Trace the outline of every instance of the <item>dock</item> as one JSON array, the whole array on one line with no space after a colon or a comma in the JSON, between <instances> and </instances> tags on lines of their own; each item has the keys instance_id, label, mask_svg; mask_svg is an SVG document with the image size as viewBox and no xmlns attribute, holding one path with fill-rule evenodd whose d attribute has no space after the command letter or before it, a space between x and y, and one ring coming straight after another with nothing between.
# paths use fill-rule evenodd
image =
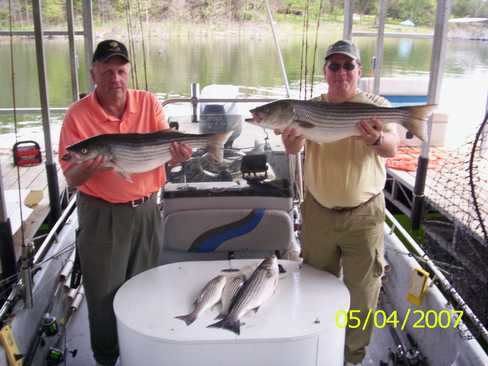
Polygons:
<instances>
[{"instance_id":1,"label":"dock","mask_svg":"<svg viewBox=\"0 0 488 366\"><path fill-rule=\"evenodd\" d=\"M32 240L49 213L49 195L45 165L46 159L43 151L43 159L42 163L36 166L28 167L18 167L14 165L12 150L2 146L0 152L1 174L5 197L7 212L11 224L17 258L20 256L22 241L28 242ZM62 192L66 187L66 182L59 164L57 164L59 191ZM57 153L55 157L57 162Z\"/></svg>"}]
</instances>

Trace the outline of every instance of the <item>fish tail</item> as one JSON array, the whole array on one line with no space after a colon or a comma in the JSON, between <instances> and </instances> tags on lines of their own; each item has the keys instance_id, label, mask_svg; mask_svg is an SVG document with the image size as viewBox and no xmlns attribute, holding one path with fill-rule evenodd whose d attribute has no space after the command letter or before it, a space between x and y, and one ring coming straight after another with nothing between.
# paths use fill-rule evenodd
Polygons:
<instances>
[{"instance_id":1,"label":"fish tail","mask_svg":"<svg viewBox=\"0 0 488 366\"><path fill-rule=\"evenodd\" d=\"M188 326L193 323L196 319L197 317L197 313L193 312L186 315L179 316L175 316L176 320L177 319L183 320L186 324Z\"/></svg>"},{"instance_id":2,"label":"fish tail","mask_svg":"<svg viewBox=\"0 0 488 366\"><path fill-rule=\"evenodd\" d=\"M224 319L227 314L226 312L220 312L215 318L215 320L220 319Z\"/></svg>"},{"instance_id":3,"label":"fish tail","mask_svg":"<svg viewBox=\"0 0 488 366\"><path fill-rule=\"evenodd\" d=\"M224 318L224 319L217 322L206 327L211 328L209 327L221 328L226 329L235 333L240 336L240 321L239 319L235 320L234 319Z\"/></svg>"},{"instance_id":4,"label":"fish tail","mask_svg":"<svg viewBox=\"0 0 488 366\"><path fill-rule=\"evenodd\" d=\"M404 123L404 127L413 134L421 140L425 142L427 139L427 127L426 123L433 110L435 105L431 104L427 104L427 105L407 107L404 108L410 111L409 119Z\"/></svg>"}]
</instances>

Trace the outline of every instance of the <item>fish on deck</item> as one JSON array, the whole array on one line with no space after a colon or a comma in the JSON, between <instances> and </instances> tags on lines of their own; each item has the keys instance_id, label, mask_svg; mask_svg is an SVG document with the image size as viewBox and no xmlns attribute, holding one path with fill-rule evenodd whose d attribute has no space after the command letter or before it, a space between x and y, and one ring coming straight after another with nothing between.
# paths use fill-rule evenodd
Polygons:
<instances>
[{"instance_id":1,"label":"fish on deck","mask_svg":"<svg viewBox=\"0 0 488 366\"><path fill-rule=\"evenodd\" d=\"M129 181L131 180L130 175L136 173L140 173L149 171L159 167L171 160L170 145L174 142L184 143L190 145L193 149L206 148L214 144L214 134L189 134L168 130L156 131L158 132L147 133L103 134L91 137L71 145L67 147L67 151L62 159L66 161L71 161L78 163L93 159L100 155L105 156L105 167L111 167Z\"/></svg>"},{"instance_id":2,"label":"fish on deck","mask_svg":"<svg viewBox=\"0 0 488 366\"><path fill-rule=\"evenodd\" d=\"M381 107L369 104L348 102L344 103L331 103L320 101L305 101L289 99L283 99L266 104L250 110L254 117L245 121L259 126L272 129L281 132L287 127L291 127L307 139L319 143L329 143L353 136L359 136L360 132L356 125L360 120L374 118L381 119L385 124L396 123L403 126L414 135L423 141L427 140L427 121L435 106L430 104L415 106L389 107Z\"/></svg>"},{"instance_id":3,"label":"fish on deck","mask_svg":"<svg viewBox=\"0 0 488 366\"><path fill-rule=\"evenodd\" d=\"M194 303L194 308L192 312L186 315L176 316L175 318L182 320L188 325L192 324L196 320L200 314L218 304L221 300L223 290L228 278L224 275L219 275L208 282L202 290L197 298Z\"/></svg>"},{"instance_id":4,"label":"fish on deck","mask_svg":"<svg viewBox=\"0 0 488 366\"><path fill-rule=\"evenodd\" d=\"M264 259L252 274L250 278L244 282L233 299L229 312L222 320L208 326L213 327L226 329L240 335L241 318L253 309L256 313L261 305L262 305L272 296L276 289L279 277L279 270L277 257L273 255Z\"/></svg>"}]
</instances>

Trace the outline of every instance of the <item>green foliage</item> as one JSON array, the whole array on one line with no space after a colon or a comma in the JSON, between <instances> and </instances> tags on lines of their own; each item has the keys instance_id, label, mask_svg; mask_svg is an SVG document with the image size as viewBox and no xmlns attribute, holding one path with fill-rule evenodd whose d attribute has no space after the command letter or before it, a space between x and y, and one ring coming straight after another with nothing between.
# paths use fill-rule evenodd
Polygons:
<instances>
[{"instance_id":1,"label":"green foliage","mask_svg":"<svg viewBox=\"0 0 488 366\"><path fill-rule=\"evenodd\" d=\"M451 13L453 17L488 17L488 2L485 0L453 0L452 6Z\"/></svg>"},{"instance_id":2,"label":"green foliage","mask_svg":"<svg viewBox=\"0 0 488 366\"><path fill-rule=\"evenodd\" d=\"M242 22L259 20L263 18L264 10L262 0L93 0L92 7L96 24L103 24L107 22L126 19L126 7L129 3L134 16L138 16L137 8L141 6L149 20L156 22L169 19L178 21L207 22L227 20ZM436 4L436 0L388 0L387 16L393 24L410 18L417 25L431 26L434 24ZM271 5L276 20L294 23L302 23L307 4L307 0L271 0ZM488 0L452 0L452 17L488 17ZM65 0L44 0L42 4L43 8L43 19L48 24L65 25ZM376 23L379 1L367 0L358 0L353 2L354 12L360 16L359 25L363 26ZM31 2L27 0L16 0L14 4L15 29L31 26ZM342 22L343 18L343 0L323 0L322 21ZM0 25L4 30L8 25L8 4L6 0L0 0ZM309 15L311 19L317 19L320 1L309 1ZM75 14L78 21L81 17L82 0L74 0Z\"/></svg>"},{"instance_id":3,"label":"green foliage","mask_svg":"<svg viewBox=\"0 0 488 366\"><path fill-rule=\"evenodd\" d=\"M42 5L43 16L45 20L48 24L51 23L60 23L65 21L66 17L66 12L64 4L64 1L60 0L51 0L47 1L44 1Z\"/></svg>"},{"instance_id":4,"label":"green foliage","mask_svg":"<svg viewBox=\"0 0 488 366\"><path fill-rule=\"evenodd\" d=\"M433 0L392 0L388 2L387 16L393 18L398 19L402 21L408 19L412 20L417 25L433 25L435 18L436 2Z\"/></svg>"}]
</instances>

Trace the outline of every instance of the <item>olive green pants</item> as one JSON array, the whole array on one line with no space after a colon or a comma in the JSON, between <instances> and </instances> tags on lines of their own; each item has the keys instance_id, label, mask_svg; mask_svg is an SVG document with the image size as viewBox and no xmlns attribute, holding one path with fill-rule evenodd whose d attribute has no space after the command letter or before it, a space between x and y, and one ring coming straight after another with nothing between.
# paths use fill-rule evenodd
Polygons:
<instances>
[{"instance_id":1,"label":"olive green pants","mask_svg":"<svg viewBox=\"0 0 488 366\"><path fill-rule=\"evenodd\" d=\"M358 363L365 357L365 348L369 343L372 332L371 321L364 331L362 327L369 309L376 309L379 294L381 286L381 277L383 273L384 237L383 229L385 204L383 194L379 195L363 206L352 210L339 212L325 208L317 203L311 194L307 194L302 207L303 224L302 229L302 255L305 262L318 269L327 271L339 277L342 267L343 275L343 280L350 292L351 299L350 310L359 310L359 315L361 327L357 329L346 328L345 357L348 362Z\"/></svg>"},{"instance_id":2,"label":"olive green pants","mask_svg":"<svg viewBox=\"0 0 488 366\"><path fill-rule=\"evenodd\" d=\"M139 273L155 266L158 262L162 222L155 196L140 206L134 208L127 204L111 204L83 194L78 194L77 204L79 221L78 244L83 281L88 306L89 322L92 348L96 361L101 364L110 365L115 363L119 355L115 315L113 308L113 300L116 292L125 281Z\"/></svg>"}]
</instances>

